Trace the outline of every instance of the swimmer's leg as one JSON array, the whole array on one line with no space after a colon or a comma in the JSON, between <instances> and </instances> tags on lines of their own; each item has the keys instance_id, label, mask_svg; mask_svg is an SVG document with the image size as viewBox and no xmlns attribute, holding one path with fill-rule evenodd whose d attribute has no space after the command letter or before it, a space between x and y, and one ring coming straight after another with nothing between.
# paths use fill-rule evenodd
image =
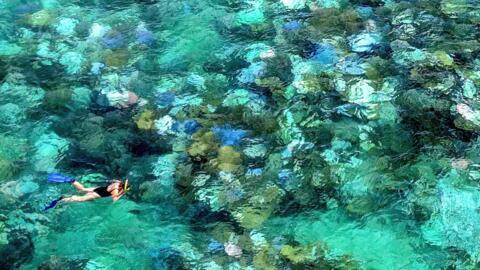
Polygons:
<instances>
[{"instance_id":1,"label":"swimmer's leg","mask_svg":"<svg viewBox=\"0 0 480 270\"><path fill-rule=\"evenodd\" d=\"M62 202L82 202L94 200L102 197L96 193L94 192L90 192L85 195L81 196L76 196L76 195L68 197L63 198L61 201Z\"/></svg>"},{"instance_id":2,"label":"swimmer's leg","mask_svg":"<svg viewBox=\"0 0 480 270\"><path fill-rule=\"evenodd\" d=\"M91 192L96 188L85 188L80 182L76 181L72 182L72 184L78 191L83 192Z\"/></svg>"}]
</instances>

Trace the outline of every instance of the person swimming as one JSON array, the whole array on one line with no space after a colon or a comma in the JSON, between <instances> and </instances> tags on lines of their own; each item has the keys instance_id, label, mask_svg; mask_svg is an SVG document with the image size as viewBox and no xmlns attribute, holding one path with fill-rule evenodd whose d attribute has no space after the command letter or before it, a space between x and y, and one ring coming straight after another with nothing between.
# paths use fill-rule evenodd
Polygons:
<instances>
[{"instance_id":1,"label":"person swimming","mask_svg":"<svg viewBox=\"0 0 480 270\"><path fill-rule=\"evenodd\" d=\"M101 198L107 197L111 197L114 203L115 202L120 199L129 189L128 184L128 178L124 182L120 180L112 180L110 184L106 186L95 187L89 188L84 187L81 183L67 176L59 174L49 174L48 179L50 182L63 183L69 183L73 186L79 191L86 194L81 196L75 195L66 197L62 196L57 199L52 201L44 210L47 210L55 207L58 203L73 202L83 202L95 200Z\"/></svg>"},{"instance_id":2,"label":"person swimming","mask_svg":"<svg viewBox=\"0 0 480 270\"><path fill-rule=\"evenodd\" d=\"M65 197L60 201L65 202L80 202L89 201L104 197L111 197L114 202L121 198L125 193L125 186L128 185L128 179L124 182L117 180L113 180L112 183L107 186L96 187L90 188L86 188L79 182L75 181L71 183L78 191L86 193L85 195L81 196L74 195L69 197Z\"/></svg>"}]
</instances>

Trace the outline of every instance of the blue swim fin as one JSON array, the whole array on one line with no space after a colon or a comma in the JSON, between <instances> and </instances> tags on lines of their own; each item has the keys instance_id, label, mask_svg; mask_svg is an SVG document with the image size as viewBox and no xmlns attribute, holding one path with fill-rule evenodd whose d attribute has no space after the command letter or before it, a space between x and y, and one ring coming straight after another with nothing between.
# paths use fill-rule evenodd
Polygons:
<instances>
[{"instance_id":1,"label":"blue swim fin","mask_svg":"<svg viewBox=\"0 0 480 270\"><path fill-rule=\"evenodd\" d=\"M49 173L48 176L48 180L49 182L62 183L72 183L76 180L68 176L57 173Z\"/></svg>"},{"instance_id":2,"label":"blue swim fin","mask_svg":"<svg viewBox=\"0 0 480 270\"><path fill-rule=\"evenodd\" d=\"M59 201L63 199L63 196L59 197L59 198L52 201L52 203L51 201L49 205L44 208L44 211L46 211L52 208L53 208L57 205Z\"/></svg>"}]
</instances>

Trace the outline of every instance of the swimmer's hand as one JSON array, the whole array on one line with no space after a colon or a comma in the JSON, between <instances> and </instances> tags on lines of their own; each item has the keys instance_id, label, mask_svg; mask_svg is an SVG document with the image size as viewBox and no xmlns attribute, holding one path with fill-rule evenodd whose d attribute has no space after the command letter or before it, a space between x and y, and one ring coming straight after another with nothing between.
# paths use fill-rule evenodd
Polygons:
<instances>
[{"instance_id":1,"label":"swimmer's hand","mask_svg":"<svg viewBox=\"0 0 480 270\"><path fill-rule=\"evenodd\" d=\"M113 201L114 202L118 201L123 195L124 194L123 192L121 193L118 192L118 189L114 189L111 194L113 195L111 196Z\"/></svg>"}]
</instances>

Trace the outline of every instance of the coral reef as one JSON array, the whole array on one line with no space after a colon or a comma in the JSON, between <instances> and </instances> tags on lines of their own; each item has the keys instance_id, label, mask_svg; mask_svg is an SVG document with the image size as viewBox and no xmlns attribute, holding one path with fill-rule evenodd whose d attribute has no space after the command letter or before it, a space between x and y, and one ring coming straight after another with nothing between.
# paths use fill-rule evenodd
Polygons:
<instances>
[{"instance_id":1,"label":"coral reef","mask_svg":"<svg viewBox=\"0 0 480 270\"><path fill-rule=\"evenodd\" d=\"M403 1L383 0L196 0L180 1L86 0L52 0L30 1L0 1L0 246L0 269L427 269L477 269L479 264L480 149L480 109L479 2L474 0ZM75 204L60 203L52 211L42 212L46 204L60 197L78 193L71 185L46 182L47 174L54 172L69 175L90 189L105 185L112 179L128 179L131 189L113 204L110 198Z\"/></svg>"}]
</instances>

